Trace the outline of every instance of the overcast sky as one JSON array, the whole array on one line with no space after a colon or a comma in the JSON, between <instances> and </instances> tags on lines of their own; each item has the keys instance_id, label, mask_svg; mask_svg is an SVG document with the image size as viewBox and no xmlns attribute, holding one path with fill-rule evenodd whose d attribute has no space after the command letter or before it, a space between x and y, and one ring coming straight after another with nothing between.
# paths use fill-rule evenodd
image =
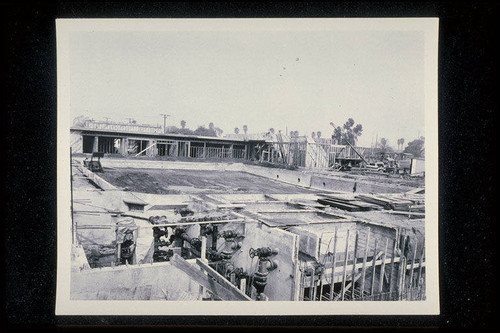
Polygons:
<instances>
[{"instance_id":1,"label":"overcast sky","mask_svg":"<svg viewBox=\"0 0 500 333\"><path fill-rule=\"evenodd\" d=\"M84 114L97 120L107 117L111 120L122 121L133 118L142 123L163 124L162 112L170 115L166 124L180 127L180 121L185 119L188 128L195 129L200 125L208 126L210 122L223 129L225 134L234 132L234 128L247 125L250 133L266 131L270 128L285 131L298 130L300 134L310 135L312 131L321 131L324 138L332 134L331 122L341 125L350 117L363 125L363 133L357 144L361 146L370 146L377 136L387 138L392 147L397 148L397 139L403 137L406 143L424 134L424 33L417 31L274 31L263 32L237 31L99 32L72 32L70 36L70 84L71 118Z\"/></svg>"}]
</instances>

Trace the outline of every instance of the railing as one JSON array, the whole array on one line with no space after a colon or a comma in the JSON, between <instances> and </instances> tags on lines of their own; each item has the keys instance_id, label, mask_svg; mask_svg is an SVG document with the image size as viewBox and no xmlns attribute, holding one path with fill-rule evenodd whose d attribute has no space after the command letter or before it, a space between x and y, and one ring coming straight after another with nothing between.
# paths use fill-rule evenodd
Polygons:
<instances>
[{"instance_id":1,"label":"railing","mask_svg":"<svg viewBox=\"0 0 500 333\"><path fill-rule=\"evenodd\" d=\"M207 147L191 147L190 153L190 157L194 158L223 159L245 159L245 150L243 149L219 148Z\"/></svg>"},{"instance_id":2,"label":"railing","mask_svg":"<svg viewBox=\"0 0 500 333\"><path fill-rule=\"evenodd\" d=\"M154 134L162 133L162 127L159 125L135 124L131 123L102 122L98 121L86 120L84 124L84 128L95 129L108 130L129 131L145 133L156 133Z\"/></svg>"}]
</instances>

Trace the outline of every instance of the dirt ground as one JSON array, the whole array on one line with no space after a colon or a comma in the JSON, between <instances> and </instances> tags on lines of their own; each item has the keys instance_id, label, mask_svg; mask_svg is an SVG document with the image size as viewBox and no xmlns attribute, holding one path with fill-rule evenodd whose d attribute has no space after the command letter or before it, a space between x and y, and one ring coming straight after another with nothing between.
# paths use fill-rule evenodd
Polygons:
<instances>
[{"instance_id":1,"label":"dirt ground","mask_svg":"<svg viewBox=\"0 0 500 333\"><path fill-rule=\"evenodd\" d=\"M267 194L280 193L286 194L293 193L312 193L313 191L308 189L271 180L242 172L226 171L182 170L142 169L122 168L118 169L104 168L104 171L98 175L115 186L137 192L159 194L180 194L203 193L263 193Z\"/></svg>"}]
</instances>

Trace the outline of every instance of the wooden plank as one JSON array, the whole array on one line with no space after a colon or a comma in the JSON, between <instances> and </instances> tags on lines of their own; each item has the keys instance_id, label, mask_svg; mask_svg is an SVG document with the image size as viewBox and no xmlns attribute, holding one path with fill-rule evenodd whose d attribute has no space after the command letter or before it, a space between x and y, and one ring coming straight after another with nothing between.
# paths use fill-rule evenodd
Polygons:
<instances>
[{"instance_id":1,"label":"wooden plank","mask_svg":"<svg viewBox=\"0 0 500 333\"><path fill-rule=\"evenodd\" d=\"M380 206L375 204L353 198L349 200L344 199L330 196L325 196L324 194L324 198L318 199L318 203L321 200L330 203L335 203L348 205L360 207L363 211L365 210L380 209Z\"/></svg>"},{"instance_id":2,"label":"wooden plank","mask_svg":"<svg viewBox=\"0 0 500 333\"><path fill-rule=\"evenodd\" d=\"M362 211L362 208L358 206L353 205L346 203L337 202L323 199L318 199L318 202L322 204L327 205L344 210L350 211L351 212L355 212Z\"/></svg>"},{"instance_id":3,"label":"wooden plank","mask_svg":"<svg viewBox=\"0 0 500 333\"><path fill-rule=\"evenodd\" d=\"M336 255L337 239L337 227L335 227L334 240L333 250L332 263L331 283L330 288L329 301L332 301L333 299L334 284L335 276Z\"/></svg>"},{"instance_id":4,"label":"wooden plank","mask_svg":"<svg viewBox=\"0 0 500 333\"><path fill-rule=\"evenodd\" d=\"M212 268L206 263L200 259L196 259L196 263L211 277L219 284L233 293L238 299L238 296L242 300L246 300L250 301L253 299L250 299L247 295L242 292L233 284L226 279Z\"/></svg>"},{"instance_id":5,"label":"wooden plank","mask_svg":"<svg viewBox=\"0 0 500 333\"><path fill-rule=\"evenodd\" d=\"M372 275L370 292L370 296L372 296L374 292L375 277L376 269L376 261L374 260L372 260ZM375 239L375 242L373 254L373 258L375 258L377 254L377 247L378 239Z\"/></svg>"},{"instance_id":6,"label":"wooden plank","mask_svg":"<svg viewBox=\"0 0 500 333\"><path fill-rule=\"evenodd\" d=\"M337 268L335 270L336 275L342 275L343 267L343 263L340 265L337 264ZM375 261L375 266L380 266L384 262L380 259L379 259ZM356 263L356 269L362 269L362 262L358 262L360 263ZM369 260L371 261L367 261L367 267L370 267L373 263L373 258ZM352 264L348 264L346 267L348 271L352 270ZM325 269L332 269L331 264L332 263L328 263L327 267L325 264ZM385 262L386 265L390 264L391 260L392 259L386 259ZM399 263L399 259L397 257L394 262ZM418 263L415 263L415 268L419 268ZM410 265L408 263L407 269L410 269ZM382 254L383 253L380 249L378 253ZM425 261L423 264L425 268Z\"/></svg>"},{"instance_id":7,"label":"wooden plank","mask_svg":"<svg viewBox=\"0 0 500 333\"><path fill-rule=\"evenodd\" d=\"M389 211L384 211L382 212L394 215L401 215L418 216L425 217L425 213L418 212L402 211L398 211L393 210Z\"/></svg>"},{"instance_id":8,"label":"wooden plank","mask_svg":"<svg viewBox=\"0 0 500 333\"><path fill-rule=\"evenodd\" d=\"M391 258L391 267L389 275L389 292L392 296L393 286L393 282L392 284L394 269L395 261L395 257L397 242L395 238L393 241L393 242Z\"/></svg>"},{"instance_id":9,"label":"wooden plank","mask_svg":"<svg viewBox=\"0 0 500 333\"><path fill-rule=\"evenodd\" d=\"M358 242L359 233L360 232L356 231L354 247L353 264L351 276L352 276L352 282L351 299L354 300L355 296L354 291L355 293L355 290L354 279L356 271L357 256L357 252Z\"/></svg>"},{"instance_id":10,"label":"wooden plank","mask_svg":"<svg viewBox=\"0 0 500 333\"><path fill-rule=\"evenodd\" d=\"M293 209L287 210L284 209L280 210L274 210L262 211L258 211L256 212L262 214L271 213L297 213L314 212L318 212L318 210L314 209Z\"/></svg>"},{"instance_id":11,"label":"wooden plank","mask_svg":"<svg viewBox=\"0 0 500 333\"><path fill-rule=\"evenodd\" d=\"M424 256L425 254L425 248L423 245L422 250L422 251L419 262L419 269L417 277L417 286L420 287L420 281L422 272Z\"/></svg>"},{"instance_id":12,"label":"wooden plank","mask_svg":"<svg viewBox=\"0 0 500 333\"><path fill-rule=\"evenodd\" d=\"M383 288L384 277L385 271L385 262L388 245L388 240L386 237L385 248L383 254L383 256L380 274L379 280L378 293L381 293Z\"/></svg>"},{"instance_id":13,"label":"wooden plank","mask_svg":"<svg viewBox=\"0 0 500 333\"><path fill-rule=\"evenodd\" d=\"M244 204L219 204L215 206L219 209L233 208L240 209L244 208L248 205Z\"/></svg>"},{"instance_id":14,"label":"wooden plank","mask_svg":"<svg viewBox=\"0 0 500 333\"><path fill-rule=\"evenodd\" d=\"M202 287L208 290L212 293L217 297L223 300L233 301L236 300L250 300L247 296L243 297L239 294L231 290L225 288L220 284L215 281L212 277L207 275L197 267L192 265L175 253L170 259L170 263L174 266L186 273L192 279L198 283Z\"/></svg>"},{"instance_id":15,"label":"wooden plank","mask_svg":"<svg viewBox=\"0 0 500 333\"><path fill-rule=\"evenodd\" d=\"M346 269L348 257L348 252L349 234L350 230L348 228L347 231L346 240L345 255L343 269L342 287L341 290L341 299L343 302L344 298L346 274Z\"/></svg>"},{"instance_id":16,"label":"wooden plank","mask_svg":"<svg viewBox=\"0 0 500 333\"><path fill-rule=\"evenodd\" d=\"M406 239L406 235L400 234L400 238L402 237L403 240L401 245L400 248L399 263L397 276L398 280L398 288L397 290L398 294L398 298L400 301L402 294L402 284L403 280L402 279L403 271L405 267L404 256L404 251Z\"/></svg>"},{"instance_id":17,"label":"wooden plank","mask_svg":"<svg viewBox=\"0 0 500 333\"><path fill-rule=\"evenodd\" d=\"M413 278L414 268L416 257L418 245L418 240L415 245L412 261L410 270L410 274L409 287L412 288L413 286Z\"/></svg>"},{"instance_id":18,"label":"wooden plank","mask_svg":"<svg viewBox=\"0 0 500 333\"><path fill-rule=\"evenodd\" d=\"M370 238L371 228L368 228L367 236L366 241L365 249L363 259L362 270L362 274L361 289L362 299L364 299L365 281L366 267L366 263L369 245Z\"/></svg>"},{"instance_id":19,"label":"wooden plank","mask_svg":"<svg viewBox=\"0 0 500 333\"><path fill-rule=\"evenodd\" d=\"M406 286L406 275L407 261L406 257L403 257L402 260L403 269L401 275L401 285L400 296L400 300L403 299L403 295L405 294Z\"/></svg>"}]
</instances>

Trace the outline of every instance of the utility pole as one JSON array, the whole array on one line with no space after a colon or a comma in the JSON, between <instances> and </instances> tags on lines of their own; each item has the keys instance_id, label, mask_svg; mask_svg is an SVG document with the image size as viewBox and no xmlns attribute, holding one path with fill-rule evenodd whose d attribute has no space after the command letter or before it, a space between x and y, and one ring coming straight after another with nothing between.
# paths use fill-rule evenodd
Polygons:
<instances>
[{"instance_id":1,"label":"utility pole","mask_svg":"<svg viewBox=\"0 0 500 333\"><path fill-rule=\"evenodd\" d=\"M159 114L163 116L164 125L163 126L163 132L165 135L166 131L166 118L170 116L171 115L165 114Z\"/></svg>"}]
</instances>

